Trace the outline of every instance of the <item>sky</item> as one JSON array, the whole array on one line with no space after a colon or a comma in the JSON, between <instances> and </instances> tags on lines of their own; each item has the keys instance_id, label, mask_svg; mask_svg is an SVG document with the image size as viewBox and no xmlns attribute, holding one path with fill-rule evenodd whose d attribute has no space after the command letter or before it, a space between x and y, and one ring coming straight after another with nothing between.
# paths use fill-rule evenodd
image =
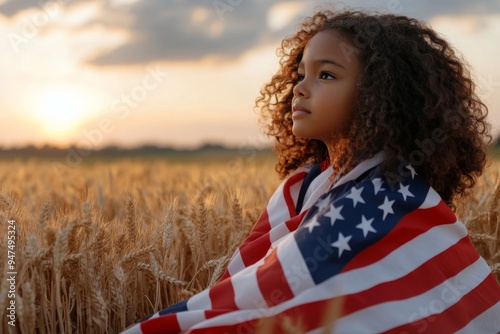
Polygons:
<instances>
[{"instance_id":1,"label":"sky","mask_svg":"<svg viewBox=\"0 0 500 334\"><path fill-rule=\"evenodd\" d=\"M2 78L0 93L0 147L17 147L29 144L40 146L47 144L62 146L73 144L97 149L109 145L131 147L145 144L166 145L184 148L195 147L205 142L226 144L232 146L267 145L271 142L261 132L254 103L262 86L269 81L278 68L276 52L281 40L296 30L301 19L313 14L316 7L334 4L336 8L351 7L407 15L427 22L456 48L471 66L481 96L489 108L494 135L500 131L500 0L467 1L463 0L376 0L368 1L346 0L342 2L255 0L42 0L0 0L0 71Z\"/></svg>"}]
</instances>

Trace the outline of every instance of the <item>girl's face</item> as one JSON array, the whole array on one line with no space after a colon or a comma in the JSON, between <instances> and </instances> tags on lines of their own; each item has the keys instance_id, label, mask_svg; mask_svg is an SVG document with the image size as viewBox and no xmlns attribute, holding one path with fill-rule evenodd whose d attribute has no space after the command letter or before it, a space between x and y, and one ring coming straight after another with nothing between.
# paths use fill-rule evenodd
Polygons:
<instances>
[{"instance_id":1,"label":"girl's face","mask_svg":"<svg viewBox=\"0 0 500 334\"><path fill-rule=\"evenodd\" d=\"M328 146L337 135L347 127L352 112L357 82L360 71L360 65L353 51L354 47L336 31L321 31L312 37L307 44L298 67L299 82L294 86L292 105L293 133L298 137L323 140Z\"/></svg>"}]
</instances>

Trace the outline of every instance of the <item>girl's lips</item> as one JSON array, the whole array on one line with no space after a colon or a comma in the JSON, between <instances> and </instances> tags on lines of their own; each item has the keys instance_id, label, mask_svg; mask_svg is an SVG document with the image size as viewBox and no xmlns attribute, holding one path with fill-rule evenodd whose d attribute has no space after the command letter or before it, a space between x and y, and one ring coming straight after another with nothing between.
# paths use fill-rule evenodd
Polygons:
<instances>
[{"instance_id":1,"label":"girl's lips","mask_svg":"<svg viewBox=\"0 0 500 334\"><path fill-rule=\"evenodd\" d=\"M310 115L310 112L309 112L302 110L295 110L292 114L292 118L303 116Z\"/></svg>"},{"instance_id":2,"label":"girl's lips","mask_svg":"<svg viewBox=\"0 0 500 334\"><path fill-rule=\"evenodd\" d=\"M293 113L292 114L292 118L297 117L305 116L311 114L311 112L306 108L298 102L299 103L295 103L292 108Z\"/></svg>"}]
</instances>

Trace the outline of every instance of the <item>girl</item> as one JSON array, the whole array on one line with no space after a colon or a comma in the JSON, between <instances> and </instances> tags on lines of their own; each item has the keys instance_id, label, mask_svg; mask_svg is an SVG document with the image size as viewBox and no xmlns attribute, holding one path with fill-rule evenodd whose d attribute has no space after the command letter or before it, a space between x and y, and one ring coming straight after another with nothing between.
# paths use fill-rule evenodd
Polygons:
<instances>
[{"instance_id":1,"label":"girl","mask_svg":"<svg viewBox=\"0 0 500 334\"><path fill-rule=\"evenodd\" d=\"M365 333L449 333L496 333L500 331L500 288L488 266L472 245L465 229L449 208L472 187L486 164L485 141L489 139L485 105L477 97L468 71L449 44L423 23L403 16L352 11L339 12L321 11L304 21L299 31L283 41L280 50L280 70L262 90L257 102L268 124L266 133L275 137L278 156L277 171L284 179L250 234L233 256L220 282L199 294L166 309L126 331L130 333L242 333L263 332L282 332L291 318L306 332Z\"/></svg>"}]
</instances>

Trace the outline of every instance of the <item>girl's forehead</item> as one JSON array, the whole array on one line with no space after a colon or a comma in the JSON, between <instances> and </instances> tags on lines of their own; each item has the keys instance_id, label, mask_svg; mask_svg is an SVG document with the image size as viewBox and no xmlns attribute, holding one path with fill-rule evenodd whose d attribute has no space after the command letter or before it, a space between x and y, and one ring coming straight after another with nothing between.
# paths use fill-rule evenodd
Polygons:
<instances>
[{"instance_id":1,"label":"girl's forehead","mask_svg":"<svg viewBox=\"0 0 500 334\"><path fill-rule=\"evenodd\" d=\"M345 69L352 66L357 66L358 60L357 53L360 53L351 42L340 33L334 30L325 30L317 33L309 40L304 48L301 61L299 65L304 65L304 63L325 62L331 63Z\"/></svg>"}]
</instances>

